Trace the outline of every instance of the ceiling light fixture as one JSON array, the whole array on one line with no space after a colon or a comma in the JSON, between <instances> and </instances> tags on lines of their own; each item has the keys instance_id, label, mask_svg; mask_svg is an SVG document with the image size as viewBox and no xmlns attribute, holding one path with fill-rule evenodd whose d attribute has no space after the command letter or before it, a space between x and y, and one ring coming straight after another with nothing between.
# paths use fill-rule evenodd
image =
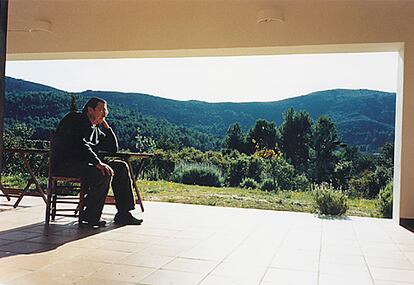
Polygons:
<instances>
[{"instance_id":1,"label":"ceiling light fixture","mask_svg":"<svg viewBox=\"0 0 414 285\"><path fill-rule=\"evenodd\" d=\"M282 11L281 10L273 9L262 9L264 10L260 10L257 15L257 23L268 23L277 21L278 22L285 22L284 15Z\"/></svg>"},{"instance_id":2,"label":"ceiling light fixture","mask_svg":"<svg viewBox=\"0 0 414 285\"><path fill-rule=\"evenodd\" d=\"M8 29L8 32L22 32L29 33L40 32L44 32L51 33L51 29L52 25L50 21L44 20L37 20L35 21L34 21L27 27L12 28Z\"/></svg>"}]
</instances>

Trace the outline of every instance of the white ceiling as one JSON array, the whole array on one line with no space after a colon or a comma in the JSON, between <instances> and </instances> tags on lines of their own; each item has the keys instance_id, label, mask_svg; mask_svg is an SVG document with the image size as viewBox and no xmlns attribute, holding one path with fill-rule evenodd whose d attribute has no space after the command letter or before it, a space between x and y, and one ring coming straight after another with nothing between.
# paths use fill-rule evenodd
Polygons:
<instances>
[{"instance_id":1,"label":"white ceiling","mask_svg":"<svg viewBox=\"0 0 414 285\"><path fill-rule=\"evenodd\" d=\"M125 56L175 56L248 53L266 53L266 48L271 48L270 53L274 53L275 48L283 53L290 52L304 51L319 51L319 48L313 49L308 46L378 43L403 43L407 34L411 34L414 26L414 1L406 0L373 1L367 0L294 0L289 1L197 0L157 0L9 0L9 15L7 47L8 59L71 58ZM273 9L282 14L285 22L257 23L258 12L264 9ZM39 21L50 24L50 32L39 31L27 32L39 25ZM395 50L397 45L378 47L386 50L390 49ZM356 50L364 50L364 46L360 46Z\"/></svg>"}]
</instances>

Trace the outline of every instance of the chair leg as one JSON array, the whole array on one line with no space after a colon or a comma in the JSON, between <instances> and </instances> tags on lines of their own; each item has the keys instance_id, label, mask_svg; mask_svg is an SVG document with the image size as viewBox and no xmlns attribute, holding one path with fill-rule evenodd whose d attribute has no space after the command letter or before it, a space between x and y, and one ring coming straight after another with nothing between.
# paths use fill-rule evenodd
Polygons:
<instances>
[{"instance_id":1,"label":"chair leg","mask_svg":"<svg viewBox=\"0 0 414 285\"><path fill-rule=\"evenodd\" d=\"M79 224L80 225L82 221L81 221L83 213L84 207L84 201L85 195L87 188L87 187L86 183L84 179L82 179L80 185L79 201L78 206L78 210L79 214L78 218Z\"/></svg>"},{"instance_id":2,"label":"chair leg","mask_svg":"<svg viewBox=\"0 0 414 285\"><path fill-rule=\"evenodd\" d=\"M52 200L51 202L53 188L52 185L53 184L49 181L47 196L47 200L46 209L45 217L46 225L49 225L50 221L51 207Z\"/></svg>"},{"instance_id":3,"label":"chair leg","mask_svg":"<svg viewBox=\"0 0 414 285\"><path fill-rule=\"evenodd\" d=\"M52 202L51 212L52 220L53 221L55 221L56 214L57 202L57 194L55 190L57 187L57 182L56 180L53 184Z\"/></svg>"}]
</instances>

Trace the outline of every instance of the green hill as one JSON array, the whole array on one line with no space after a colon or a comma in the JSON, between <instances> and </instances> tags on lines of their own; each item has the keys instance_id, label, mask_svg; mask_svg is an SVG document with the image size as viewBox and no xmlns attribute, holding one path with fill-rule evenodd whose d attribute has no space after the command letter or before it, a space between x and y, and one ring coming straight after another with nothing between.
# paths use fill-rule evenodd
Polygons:
<instances>
[{"instance_id":1,"label":"green hill","mask_svg":"<svg viewBox=\"0 0 414 285\"><path fill-rule=\"evenodd\" d=\"M356 90L336 89L317 92L284 100L272 102L228 103L210 103L198 101L180 101L162 98L145 94L97 91L90 90L75 94L78 99L79 107L90 97L95 96L101 97L109 102L113 124L123 136L122 145L131 148L135 135L130 131L138 126L143 134L153 137L157 140L168 141L171 137L171 144L182 146L190 145L201 149L218 148L219 142L226 132L230 124L238 121L246 131L260 118L276 122L278 126L282 120L282 115L290 106L297 110L306 110L315 121L320 115L329 115L336 124L344 142L350 145L357 145L368 151L374 151L385 142L393 142L394 138L395 112L395 93L390 93L371 90ZM37 128L42 125L52 128L62 116L67 112L70 98L66 92L50 87L7 77L6 82L6 114L7 122L18 120L26 121L30 119ZM38 129L37 135L43 138L46 128Z\"/></svg>"}]
</instances>

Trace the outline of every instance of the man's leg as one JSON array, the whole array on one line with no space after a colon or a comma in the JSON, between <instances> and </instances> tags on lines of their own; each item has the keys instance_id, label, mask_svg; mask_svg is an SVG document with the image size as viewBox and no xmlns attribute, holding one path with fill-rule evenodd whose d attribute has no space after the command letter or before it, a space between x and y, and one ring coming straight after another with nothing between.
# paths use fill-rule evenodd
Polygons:
<instances>
[{"instance_id":1,"label":"man's leg","mask_svg":"<svg viewBox=\"0 0 414 285\"><path fill-rule=\"evenodd\" d=\"M128 212L135 208L131 183L131 179L128 166L126 162L119 160L113 160L108 162L108 165L113 169L115 174L112 180L112 187L116 201L116 205L118 212Z\"/></svg>"},{"instance_id":2,"label":"man's leg","mask_svg":"<svg viewBox=\"0 0 414 285\"><path fill-rule=\"evenodd\" d=\"M131 180L129 168L127 163L123 161L119 160L113 160L108 162L108 163L114 171L114 174L112 182L112 187L116 201L116 205L118 212L115 217L115 223L123 225L138 225L142 223L142 220L134 218L129 211L135 208L133 193L131 184Z\"/></svg>"},{"instance_id":3,"label":"man's leg","mask_svg":"<svg viewBox=\"0 0 414 285\"><path fill-rule=\"evenodd\" d=\"M62 171L55 171L61 175L72 177L76 177L85 178L87 185L87 191L85 196L84 205L84 210L81 219L89 224L93 225L97 223L100 219L109 187L111 176L107 175L103 175L95 166L91 165L80 164L76 163L77 164L70 164L62 165Z\"/></svg>"},{"instance_id":4,"label":"man's leg","mask_svg":"<svg viewBox=\"0 0 414 285\"><path fill-rule=\"evenodd\" d=\"M85 207L82 219L90 224L96 224L100 220L108 191L111 178L112 177L108 175L104 175L94 166L88 166L85 170L85 176L84 176L88 186L88 189L85 198Z\"/></svg>"}]
</instances>

